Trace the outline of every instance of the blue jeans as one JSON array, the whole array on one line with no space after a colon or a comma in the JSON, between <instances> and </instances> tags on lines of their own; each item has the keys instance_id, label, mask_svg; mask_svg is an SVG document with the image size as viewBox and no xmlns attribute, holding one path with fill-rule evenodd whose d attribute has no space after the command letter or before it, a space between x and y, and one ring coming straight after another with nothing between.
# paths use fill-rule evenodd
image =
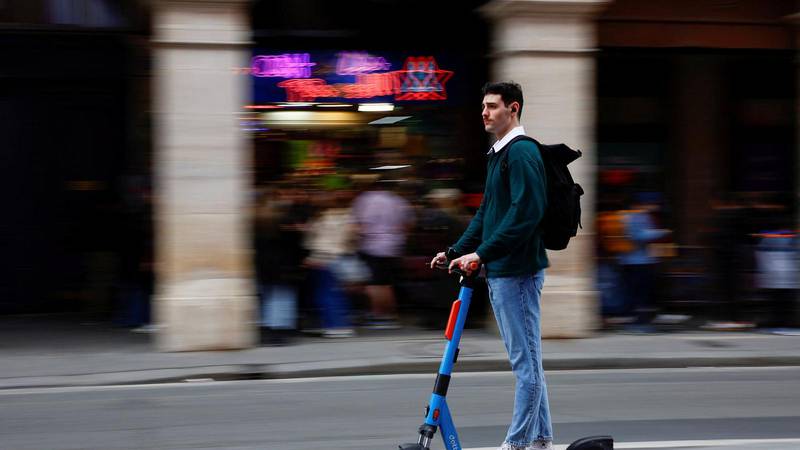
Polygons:
<instances>
[{"instance_id":1,"label":"blue jeans","mask_svg":"<svg viewBox=\"0 0 800 450\"><path fill-rule=\"evenodd\" d=\"M294 286L279 284L264 284L261 289L261 325L273 329L288 330L292 330L296 328L297 302L297 292Z\"/></svg>"},{"instance_id":2,"label":"blue jeans","mask_svg":"<svg viewBox=\"0 0 800 450\"><path fill-rule=\"evenodd\" d=\"M339 328L346 328L350 326L350 321L348 317L349 309L348 300L334 272L328 268L319 268L312 270L312 278L315 284L314 291L315 304L320 309L322 328L328 329Z\"/></svg>"},{"instance_id":3,"label":"blue jeans","mask_svg":"<svg viewBox=\"0 0 800 450\"><path fill-rule=\"evenodd\" d=\"M546 272L542 270L535 274L516 277L487 278L490 299L500 332L508 353L513 373L516 377L515 400L512 420L505 441L515 446L524 447L538 440L551 441L553 436L545 378L542 365L540 318L540 298Z\"/></svg>"}]
</instances>

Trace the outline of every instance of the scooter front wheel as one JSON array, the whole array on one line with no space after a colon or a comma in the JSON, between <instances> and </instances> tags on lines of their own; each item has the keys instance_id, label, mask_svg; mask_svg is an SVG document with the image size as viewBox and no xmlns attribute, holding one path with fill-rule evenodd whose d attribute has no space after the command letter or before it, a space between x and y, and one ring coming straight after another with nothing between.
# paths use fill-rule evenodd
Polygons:
<instances>
[{"instance_id":1,"label":"scooter front wheel","mask_svg":"<svg viewBox=\"0 0 800 450\"><path fill-rule=\"evenodd\" d=\"M399 446L399 450L429 450L421 445L423 444L413 443L409 443L407 444L403 444Z\"/></svg>"}]
</instances>

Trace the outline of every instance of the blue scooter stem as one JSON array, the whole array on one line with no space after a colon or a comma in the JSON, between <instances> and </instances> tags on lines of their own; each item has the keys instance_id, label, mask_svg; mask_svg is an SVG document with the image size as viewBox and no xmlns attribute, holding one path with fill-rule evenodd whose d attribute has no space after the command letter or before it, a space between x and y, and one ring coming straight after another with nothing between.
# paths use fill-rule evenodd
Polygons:
<instances>
[{"instance_id":1,"label":"blue scooter stem","mask_svg":"<svg viewBox=\"0 0 800 450\"><path fill-rule=\"evenodd\" d=\"M419 429L419 441L415 444L403 444L399 446L400 450L429 450L432 440L438 428L444 441L445 448L449 450L462 450L450 410L446 402L446 398L453 367L457 360L459 349L459 345L472 297L474 282L479 266L473 265L469 274L455 267L451 272L461 276L459 297L454 303L445 333L448 341L446 345L433 390L425 415L425 420ZM567 450L613 450L613 438L609 436L594 436L580 439L572 443ZM445 270L446 266L443 265L438 267ZM448 254L448 260L454 259Z\"/></svg>"},{"instance_id":2,"label":"blue scooter stem","mask_svg":"<svg viewBox=\"0 0 800 450\"><path fill-rule=\"evenodd\" d=\"M478 274L480 267L479 263L473 262L466 266L454 267L449 271L460 276L460 289L458 299L454 301L446 328L445 335L447 342L431 396L425 415L425 420L419 428L419 441L415 444L400 444L400 450L429 450L431 442L437 430L440 430L445 443L445 447L451 450L462 450L449 408L446 401L446 397L453 367L458 357L459 345L472 297L475 280ZM445 252L448 263L458 257L451 247ZM440 269L449 269L449 264L442 262L434 266Z\"/></svg>"},{"instance_id":3,"label":"blue scooter stem","mask_svg":"<svg viewBox=\"0 0 800 450\"><path fill-rule=\"evenodd\" d=\"M447 449L454 450L461 450L461 446L446 399L447 392L454 364L457 360L460 341L466 321L473 292L470 281L466 277L462 277L462 286L457 300L453 303L453 307L446 331L445 336L448 340L444 352L426 414L425 422L422 427L428 426L434 430L439 427ZM424 448L428 448L429 442L425 442Z\"/></svg>"},{"instance_id":4,"label":"blue scooter stem","mask_svg":"<svg viewBox=\"0 0 800 450\"><path fill-rule=\"evenodd\" d=\"M451 336L446 344L442 360L440 365L439 374L451 375L454 363L455 363L460 341L463 331L471 301L473 290L468 287L461 287L458 298L454 304L458 304L458 310Z\"/></svg>"}]
</instances>

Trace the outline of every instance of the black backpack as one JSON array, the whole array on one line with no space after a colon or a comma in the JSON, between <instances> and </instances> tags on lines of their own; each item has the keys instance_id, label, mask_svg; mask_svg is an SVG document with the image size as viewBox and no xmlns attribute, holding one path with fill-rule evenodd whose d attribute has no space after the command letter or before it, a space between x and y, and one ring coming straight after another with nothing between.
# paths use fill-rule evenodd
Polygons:
<instances>
[{"instance_id":1,"label":"black backpack","mask_svg":"<svg viewBox=\"0 0 800 450\"><path fill-rule=\"evenodd\" d=\"M547 206L542 221L544 246L548 250L562 250L566 248L571 238L577 235L578 227L582 228L581 218L580 198L584 193L582 187L574 181L567 167L572 162L582 155L581 150L574 150L564 144L545 145L528 136L521 135L514 138L505 146L508 150L513 143L522 140L527 140L536 144L542 156L547 178ZM507 181L508 157L507 149L501 162L501 169Z\"/></svg>"}]
</instances>

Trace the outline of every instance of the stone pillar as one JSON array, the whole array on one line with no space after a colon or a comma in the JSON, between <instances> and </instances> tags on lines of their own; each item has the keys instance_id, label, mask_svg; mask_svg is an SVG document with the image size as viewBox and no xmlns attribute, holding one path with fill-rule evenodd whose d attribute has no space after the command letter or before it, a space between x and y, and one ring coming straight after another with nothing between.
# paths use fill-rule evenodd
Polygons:
<instances>
[{"instance_id":1,"label":"stone pillar","mask_svg":"<svg viewBox=\"0 0 800 450\"><path fill-rule=\"evenodd\" d=\"M158 0L152 2L153 28L155 138L154 173L156 181L156 260L157 280L154 308L156 323L161 326L156 341L159 349L166 351L219 350L244 348L255 344L256 299L253 278L247 197L251 184L247 165L251 155L250 144L238 127L238 113L249 95L247 78L236 74L234 68L248 66L250 42L248 1L240 0Z\"/></svg>"},{"instance_id":2,"label":"stone pillar","mask_svg":"<svg viewBox=\"0 0 800 450\"><path fill-rule=\"evenodd\" d=\"M594 84L595 74L596 32L595 17L609 0L492 0L481 11L493 22L492 57L492 80L514 80L522 86L525 100L521 119L527 133L546 143L564 143L583 151L583 156L569 166L573 176L586 192L582 200L582 229L566 250L548 252L552 268L548 270L542 301L542 331L545 338L587 337L598 326L599 310L594 253L595 185L597 161L594 138L596 89Z\"/></svg>"},{"instance_id":3,"label":"stone pillar","mask_svg":"<svg viewBox=\"0 0 800 450\"><path fill-rule=\"evenodd\" d=\"M793 197L794 205L794 215L795 230L800 230L800 95L795 94L795 115L795 132L796 140L795 161L794 165L795 169L795 180ZM795 12L785 18L794 25L795 49L798 49L800 45L800 12ZM800 326L800 289L795 292L795 299L794 309L795 313L794 322ZM800 59L795 55L795 76L797 77L796 92L800 92ZM796 251L800 251L799 247Z\"/></svg>"}]
</instances>

